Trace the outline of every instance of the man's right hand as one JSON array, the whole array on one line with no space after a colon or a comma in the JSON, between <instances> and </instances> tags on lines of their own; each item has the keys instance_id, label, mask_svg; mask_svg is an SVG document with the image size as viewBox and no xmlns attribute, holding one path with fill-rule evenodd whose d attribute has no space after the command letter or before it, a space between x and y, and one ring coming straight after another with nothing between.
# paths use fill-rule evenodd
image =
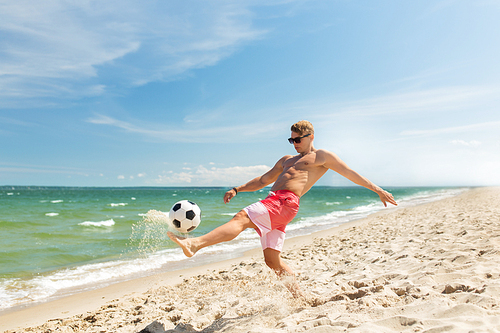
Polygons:
<instances>
[{"instance_id":1,"label":"man's right hand","mask_svg":"<svg viewBox=\"0 0 500 333\"><path fill-rule=\"evenodd\" d=\"M236 196L236 191L233 189L230 190L225 193L225 194L223 199L225 204L229 203L232 198Z\"/></svg>"}]
</instances>

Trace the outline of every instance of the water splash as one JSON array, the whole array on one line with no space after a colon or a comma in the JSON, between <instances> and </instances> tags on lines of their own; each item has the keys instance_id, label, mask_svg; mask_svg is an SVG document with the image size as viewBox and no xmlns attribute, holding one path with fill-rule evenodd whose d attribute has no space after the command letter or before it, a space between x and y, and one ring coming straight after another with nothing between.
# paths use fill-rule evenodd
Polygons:
<instances>
[{"instance_id":1,"label":"water splash","mask_svg":"<svg viewBox=\"0 0 500 333\"><path fill-rule=\"evenodd\" d=\"M131 246L135 248L139 254L146 255L166 248L166 244L170 241L166 234L169 229L168 218L168 214L157 210L150 210L144 215L142 220L132 225L132 230L130 238Z\"/></svg>"}]
</instances>

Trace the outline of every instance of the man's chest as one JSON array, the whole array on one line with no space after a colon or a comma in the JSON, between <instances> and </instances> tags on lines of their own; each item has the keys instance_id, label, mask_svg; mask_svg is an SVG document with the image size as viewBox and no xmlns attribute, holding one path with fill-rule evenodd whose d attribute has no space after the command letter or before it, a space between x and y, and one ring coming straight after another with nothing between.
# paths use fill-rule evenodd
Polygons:
<instances>
[{"instance_id":1,"label":"man's chest","mask_svg":"<svg viewBox=\"0 0 500 333\"><path fill-rule=\"evenodd\" d=\"M285 171L293 172L296 171L307 171L321 167L317 160L316 155L317 154L307 154L309 155L301 156L297 156L287 161L284 166Z\"/></svg>"}]
</instances>

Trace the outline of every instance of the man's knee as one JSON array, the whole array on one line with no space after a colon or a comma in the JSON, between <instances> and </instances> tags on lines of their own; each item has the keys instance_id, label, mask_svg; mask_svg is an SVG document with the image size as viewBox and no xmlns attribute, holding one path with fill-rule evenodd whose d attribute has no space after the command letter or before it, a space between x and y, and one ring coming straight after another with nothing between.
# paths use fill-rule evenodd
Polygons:
<instances>
[{"instance_id":1,"label":"man's knee","mask_svg":"<svg viewBox=\"0 0 500 333\"><path fill-rule=\"evenodd\" d=\"M234 216L232 220L235 222L236 222L241 226L243 230L249 228L256 228L255 224L253 223L246 212L247 211L241 210Z\"/></svg>"}]
</instances>

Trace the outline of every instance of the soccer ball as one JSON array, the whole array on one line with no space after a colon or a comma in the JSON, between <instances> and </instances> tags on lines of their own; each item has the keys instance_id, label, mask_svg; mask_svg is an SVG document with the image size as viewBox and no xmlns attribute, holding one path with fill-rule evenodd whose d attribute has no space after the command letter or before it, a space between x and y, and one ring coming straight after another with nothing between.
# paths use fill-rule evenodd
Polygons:
<instances>
[{"instance_id":1,"label":"soccer ball","mask_svg":"<svg viewBox=\"0 0 500 333\"><path fill-rule=\"evenodd\" d=\"M186 200L181 200L173 205L169 213L169 223L172 228L182 233L188 233L192 231L197 228L200 223L201 219L201 210L197 204L193 202Z\"/></svg>"}]
</instances>

